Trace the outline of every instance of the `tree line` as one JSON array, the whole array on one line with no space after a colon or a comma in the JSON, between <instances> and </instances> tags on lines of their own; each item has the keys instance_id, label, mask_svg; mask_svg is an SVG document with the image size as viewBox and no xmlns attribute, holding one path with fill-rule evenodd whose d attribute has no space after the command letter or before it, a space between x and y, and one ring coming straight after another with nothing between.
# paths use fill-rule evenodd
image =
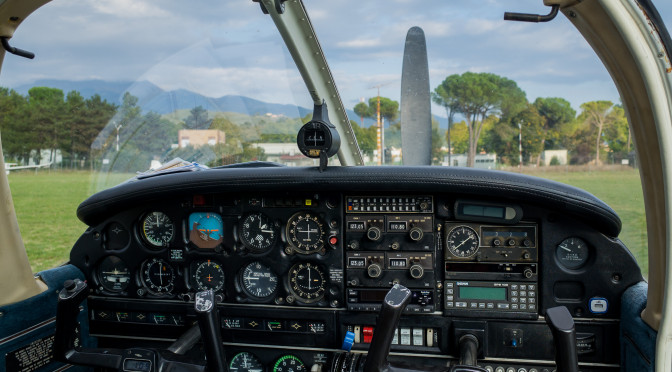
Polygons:
<instances>
[{"instance_id":1,"label":"tree line","mask_svg":"<svg viewBox=\"0 0 672 372\"><path fill-rule=\"evenodd\" d=\"M516 166L520 163L519 139L521 139L523 164L540 165L542 153L546 150L567 149L570 164L600 163L628 157L633 145L626 117L622 107L609 101L590 101L582 104L578 115L567 100L559 97L538 98L533 102L528 102L525 92L513 81L495 74L466 72L449 76L432 91L432 100L446 110L449 130L439 131L437 123L433 122L433 143L432 154L435 163L441 163L445 154L467 154L467 165L473 167L476 153L496 153L500 164ZM400 128L403 124L398 121L398 103L382 96L380 102L380 114L390 125L385 131L385 146L400 145ZM376 127L363 128L353 121L353 128L364 152L371 154L376 147ZM372 97L368 103L359 102L353 110L362 118L377 118L378 97ZM462 120L455 122L456 116Z\"/></svg>"},{"instance_id":2,"label":"tree line","mask_svg":"<svg viewBox=\"0 0 672 372\"><path fill-rule=\"evenodd\" d=\"M3 153L9 161L27 165L30 159L39 164L44 154L48 150L49 161L55 161L56 150L60 150L64 162L69 166L79 166L84 162L89 162L96 155L92 153L92 145L101 130L116 112L117 106L104 100L97 94L85 100L78 91L72 91L65 95L62 90L42 87L34 87L29 90L26 96L6 88L0 88L0 132L3 142Z\"/></svg>"}]
</instances>

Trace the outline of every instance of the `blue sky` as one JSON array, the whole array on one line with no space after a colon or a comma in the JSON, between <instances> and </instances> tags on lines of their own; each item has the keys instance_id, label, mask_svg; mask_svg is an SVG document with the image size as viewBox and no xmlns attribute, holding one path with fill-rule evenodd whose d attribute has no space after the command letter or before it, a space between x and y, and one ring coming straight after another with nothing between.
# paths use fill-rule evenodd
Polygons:
<instances>
[{"instance_id":1,"label":"blue sky","mask_svg":"<svg viewBox=\"0 0 672 372\"><path fill-rule=\"evenodd\" d=\"M23 23L11 41L12 45L35 52L38 58L30 62L7 54L0 79L0 85L13 87L44 78L76 80L93 79L132 81L149 80L165 89L189 89L208 96L216 97L228 94L239 94L277 103L294 103L310 108L311 102L290 58L284 50L269 17L261 14L258 5L250 0L205 1L147 0L54 0L34 14ZM330 1L307 0L305 4L328 59L346 107L351 108L361 99L376 95L374 86L381 85L381 95L398 100L403 47L406 31L413 26L423 27L427 38L431 89L435 87L448 75L467 71L496 73L516 81L531 101L538 97L558 96L568 99L576 109L583 102L600 99L618 101L618 95L608 74L585 41L562 14L548 24L529 24L502 21L504 11L514 11L546 14L548 10L541 0L499 1L432 1L400 0L379 2L346 0ZM659 11L667 25L672 25L672 3L658 0ZM435 114L445 116L441 109L434 107Z\"/></svg>"}]
</instances>

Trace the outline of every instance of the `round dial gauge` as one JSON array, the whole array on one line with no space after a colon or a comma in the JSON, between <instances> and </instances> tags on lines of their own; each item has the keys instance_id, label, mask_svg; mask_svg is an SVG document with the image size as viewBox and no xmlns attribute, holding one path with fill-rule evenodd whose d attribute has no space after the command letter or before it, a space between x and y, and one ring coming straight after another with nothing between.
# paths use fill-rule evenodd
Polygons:
<instances>
[{"instance_id":1,"label":"round dial gauge","mask_svg":"<svg viewBox=\"0 0 672 372\"><path fill-rule=\"evenodd\" d=\"M229 365L229 371L234 372L263 372L264 369L262 363L254 354L247 352L240 352L233 357Z\"/></svg>"},{"instance_id":2,"label":"round dial gauge","mask_svg":"<svg viewBox=\"0 0 672 372\"><path fill-rule=\"evenodd\" d=\"M248 295L255 298L260 299L266 298L274 294L277 288L278 280L276 274L271 269L271 268L259 262L252 262L243 269L240 274L240 279L244 292Z\"/></svg>"},{"instance_id":3,"label":"round dial gauge","mask_svg":"<svg viewBox=\"0 0 672 372\"><path fill-rule=\"evenodd\" d=\"M286 355L279 358L275 363L273 368L273 372L302 372L306 371L306 368L302 361L297 357L293 355Z\"/></svg>"},{"instance_id":4,"label":"round dial gauge","mask_svg":"<svg viewBox=\"0 0 672 372\"><path fill-rule=\"evenodd\" d=\"M275 243L277 236L276 227L272 219L261 213L254 213L246 216L244 220L241 222L240 237L241 241L247 248L256 253L264 252Z\"/></svg>"},{"instance_id":5,"label":"round dial gauge","mask_svg":"<svg viewBox=\"0 0 672 372\"><path fill-rule=\"evenodd\" d=\"M323 272L317 265L309 263L300 263L293 266L289 272L289 283L291 292L303 302L308 303L316 302L324 296L325 290L325 278Z\"/></svg>"},{"instance_id":6,"label":"round dial gauge","mask_svg":"<svg viewBox=\"0 0 672 372\"><path fill-rule=\"evenodd\" d=\"M153 259L146 261L143 265L141 276L142 282L150 293L156 295L162 295L169 294L174 288L175 273L172 266L162 259L154 258Z\"/></svg>"},{"instance_id":7,"label":"round dial gauge","mask_svg":"<svg viewBox=\"0 0 672 372\"><path fill-rule=\"evenodd\" d=\"M198 248L214 248L221 244L223 237L223 222L220 214L212 213L199 212L190 214L188 221L189 231L189 240L195 244Z\"/></svg>"},{"instance_id":8,"label":"round dial gauge","mask_svg":"<svg viewBox=\"0 0 672 372\"><path fill-rule=\"evenodd\" d=\"M568 269L577 269L583 266L587 261L589 257L589 252L587 243L583 240L577 237L571 237L562 241L556 248L556 257L559 263L564 267Z\"/></svg>"},{"instance_id":9,"label":"round dial gauge","mask_svg":"<svg viewBox=\"0 0 672 372\"><path fill-rule=\"evenodd\" d=\"M174 225L168 216L161 212L151 212L144 217L142 221L142 230L143 236L148 243L154 247L162 247L167 246L170 241L172 241L174 234Z\"/></svg>"},{"instance_id":10,"label":"round dial gauge","mask_svg":"<svg viewBox=\"0 0 672 372\"><path fill-rule=\"evenodd\" d=\"M319 217L310 213L299 212L291 217L288 222L286 230L287 238L290 244L296 248L300 253L311 253L319 251L324 245L325 235L325 229Z\"/></svg>"},{"instance_id":11,"label":"round dial gauge","mask_svg":"<svg viewBox=\"0 0 672 372\"><path fill-rule=\"evenodd\" d=\"M197 289L201 291L210 289L216 292L222 291L225 281L225 274L222 266L218 263L210 260L206 260L192 264L192 270Z\"/></svg>"},{"instance_id":12,"label":"round dial gauge","mask_svg":"<svg viewBox=\"0 0 672 372\"><path fill-rule=\"evenodd\" d=\"M121 259L116 256L108 256L100 262L98 269L98 278L103 288L108 291L117 293L125 290L128 286L131 280L131 276L127 266Z\"/></svg>"},{"instance_id":13,"label":"round dial gauge","mask_svg":"<svg viewBox=\"0 0 672 372\"><path fill-rule=\"evenodd\" d=\"M462 258L467 258L472 256L477 252L479 245L479 239L477 233L472 228L465 226L459 226L454 228L448 233L446 241L449 252L453 254L455 257Z\"/></svg>"}]
</instances>

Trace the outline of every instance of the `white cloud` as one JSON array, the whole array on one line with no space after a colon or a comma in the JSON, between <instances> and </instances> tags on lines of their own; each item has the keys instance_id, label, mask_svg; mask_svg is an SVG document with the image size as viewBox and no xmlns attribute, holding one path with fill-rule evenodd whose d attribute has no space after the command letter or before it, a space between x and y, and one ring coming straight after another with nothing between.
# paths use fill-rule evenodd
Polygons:
<instances>
[{"instance_id":1,"label":"white cloud","mask_svg":"<svg viewBox=\"0 0 672 372\"><path fill-rule=\"evenodd\" d=\"M140 0L89 0L88 3L98 12L125 18L148 18L165 17L170 15L170 13L164 9L158 7L153 3Z\"/></svg>"},{"instance_id":2,"label":"white cloud","mask_svg":"<svg viewBox=\"0 0 672 372\"><path fill-rule=\"evenodd\" d=\"M349 48L367 48L379 46L382 44L380 39L376 38L371 38L369 39L357 39L339 42L336 44L338 47Z\"/></svg>"}]
</instances>

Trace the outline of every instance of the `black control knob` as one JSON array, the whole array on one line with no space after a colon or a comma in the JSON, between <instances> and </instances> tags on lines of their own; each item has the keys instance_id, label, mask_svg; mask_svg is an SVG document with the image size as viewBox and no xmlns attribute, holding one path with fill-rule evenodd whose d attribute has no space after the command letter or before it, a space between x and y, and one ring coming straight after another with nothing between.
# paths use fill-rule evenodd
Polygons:
<instances>
[{"instance_id":1,"label":"black control knob","mask_svg":"<svg viewBox=\"0 0 672 372\"><path fill-rule=\"evenodd\" d=\"M528 267L524 269L523 274L525 278L530 278L532 277L534 273L532 269L529 267Z\"/></svg>"},{"instance_id":2,"label":"black control knob","mask_svg":"<svg viewBox=\"0 0 672 372\"><path fill-rule=\"evenodd\" d=\"M368 229L366 234L368 239L372 241L378 241L382 237L382 233L380 229L380 228L373 226Z\"/></svg>"},{"instance_id":3,"label":"black control knob","mask_svg":"<svg viewBox=\"0 0 672 372\"><path fill-rule=\"evenodd\" d=\"M380 265L375 263L370 265L369 265L367 269L367 274L368 272L369 277L374 278L379 278L382 273L382 269Z\"/></svg>"},{"instance_id":4,"label":"black control knob","mask_svg":"<svg viewBox=\"0 0 672 372\"><path fill-rule=\"evenodd\" d=\"M421 228L419 227L414 227L410 229L409 234L410 239L414 241L420 241L423 237L424 234Z\"/></svg>"},{"instance_id":5,"label":"black control knob","mask_svg":"<svg viewBox=\"0 0 672 372\"><path fill-rule=\"evenodd\" d=\"M424 270L422 266L418 264L414 264L409 268L409 272L412 278L417 279L418 279L422 278L424 274Z\"/></svg>"}]
</instances>

